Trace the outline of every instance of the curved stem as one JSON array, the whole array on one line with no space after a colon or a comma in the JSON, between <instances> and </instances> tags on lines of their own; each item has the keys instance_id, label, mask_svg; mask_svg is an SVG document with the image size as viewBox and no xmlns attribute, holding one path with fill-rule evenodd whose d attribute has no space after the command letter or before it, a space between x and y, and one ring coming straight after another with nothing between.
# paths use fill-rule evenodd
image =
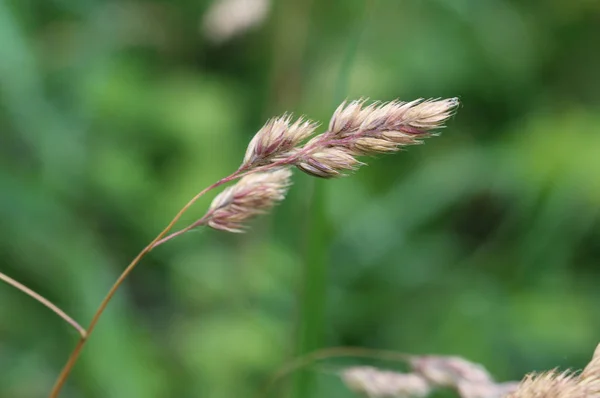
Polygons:
<instances>
[{"instance_id":1,"label":"curved stem","mask_svg":"<svg viewBox=\"0 0 600 398\"><path fill-rule=\"evenodd\" d=\"M331 347L314 351L305 355L293 359L289 362L285 364L270 378L256 398L261 396L265 398L269 392L270 388L278 381L284 377L313 363L321 360L338 357L357 357L384 360L405 362L414 357L408 354L385 350L380 350L361 347Z\"/></svg>"},{"instance_id":2,"label":"curved stem","mask_svg":"<svg viewBox=\"0 0 600 398\"><path fill-rule=\"evenodd\" d=\"M51 398L57 398L62 388L73 368L85 344L111 299L123 282L136 266L143 257L173 228L176 223L189 208L202 196L209 191L226 183L236 179L242 176L246 170L240 168L231 175L220 180L201 191L188 202L177 214L162 232L155 237L134 259L121 274L102 301L94 315L87 329L87 336L81 338L74 349L56 381L54 386L49 396Z\"/></svg>"},{"instance_id":3,"label":"curved stem","mask_svg":"<svg viewBox=\"0 0 600 398\"><path fill-rule=\"evenodd\" d=\"M87 333L85 329L81 326L73 319L62 310L54 304L39 294L22 284L13 279L1 272L0 273L0 279L10 285L33 298L51 310L55 313L74 328L75 328L80 335L83 340L87 337Z\"/></svg>"}]
</instances>

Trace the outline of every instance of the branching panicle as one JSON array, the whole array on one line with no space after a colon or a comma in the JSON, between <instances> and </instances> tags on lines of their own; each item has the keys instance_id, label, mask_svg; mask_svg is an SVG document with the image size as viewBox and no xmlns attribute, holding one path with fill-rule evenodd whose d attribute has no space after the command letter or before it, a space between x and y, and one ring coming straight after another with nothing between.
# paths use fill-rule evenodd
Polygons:
<instances>
[{"instance_id":1,"label":"branching panicle","mask_svg":"<svg viewBox=\"0 0 600 398\"><path fill-rule=\"evenodd\" d=\"M237 171L200 191L179 211L171 221L132 261L121 274L100 304L87 329L81 328L81 337L53 387L50 398L57 398L72 369L104 311L118 289L144 256L156 247L201 225L231 232L242 232L245 222L252 217L266 212L283 199L290 184L291 166L296 166L301 170L311 175L323 178L338 177L361 166L358 156L395 152L403 146L420 143L420 139L431 135L431 131L441 127L459 103L456 99L403 102L397 101L382 104L376 103L364 107L365 99L342 104L335 112L330 122L328 131L309 140L305 145L301 143L314 134L317 124L301 118L292 123L292 117L287 115L269 120L251 140L241 165ZM169 233L180 219L206 192L240 178L239 182L216 196L204 217L183 229Z\"/></svg>"}]
</instances>

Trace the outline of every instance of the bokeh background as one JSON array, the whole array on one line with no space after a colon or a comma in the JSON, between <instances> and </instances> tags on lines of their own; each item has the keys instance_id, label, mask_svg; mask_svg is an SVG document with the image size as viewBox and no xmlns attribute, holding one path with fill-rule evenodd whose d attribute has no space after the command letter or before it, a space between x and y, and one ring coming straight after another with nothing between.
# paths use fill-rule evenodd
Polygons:
<instances>
[{"instance_id":1,"label":"bokeh background","mask_svg":"<svg viewBox=\"0 0 600 398\"><path fill-rule=\"evenodd\" d=\"M289 197L273 214L257 220L245 236L209 230L190 233L149 254L111 303L65 389L63 397L157 398L162 397L254 397L271 373L301 352L327 346L352 345L414 353L456 354L484 364L500 380L520 379L528 370L584 366L600 338L600 48L600 2L593 0L562 1L488 0L176 0L0 0L0 270L40 292L86 325L104 294L123 268L197 191L238 168L248 141L269 117L288 111L322 121L324 125L342 99L365 97L380 100L459 96L462 105L441 136L396 155L378 157L351 177L325 182L297 172ZM77 334L46 308L6 284L0 284L0 398L44 397L77 340ZM279 383L271 396L308 397L353 397L334 373L343 366L376 362L358 359L326 362ZM214 195L210 194L187 215L182 225L200 216Z\"/></svg>"}]
</instances>

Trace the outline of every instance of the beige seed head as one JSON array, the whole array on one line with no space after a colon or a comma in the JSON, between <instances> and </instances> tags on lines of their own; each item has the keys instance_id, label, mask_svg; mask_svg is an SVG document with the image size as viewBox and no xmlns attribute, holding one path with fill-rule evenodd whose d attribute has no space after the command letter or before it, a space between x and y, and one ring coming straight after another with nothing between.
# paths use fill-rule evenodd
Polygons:
<instances>
[{"instance_id":1,"label":"beige seed head","mask_svg":"<svg viewBox=\"0 0 600 398\"><path fill-rule=\"evenodd\" d=\"M440 128L445 121L451 116L453 111L459 104L458 98L452 98L450 99L435 99L418 102L413 106L407 107L406 111L402 117L402 122L419 129L430 130Z\"/></svg>"},{"instance_id":2,"label":"beige seed head","mask_svg":"<svg viewBox=\"0 0 600 398\"><path fill-rule=\"evenodd\" d=\"M211 5L207 10L202 20L202 28L208 40L216 44L220 44L253 28L263 23L270 11L271 5L271 0L213 0Z\"/></svg>"},{"instance_id":3,"label":"beige seed head","mask_svg":"<svg viewBox=\"0 0 600 398\"><path fill-rule=\"evenodd\" d=\"M410 373L407 374L396 372L380 370L372 367L353 367L347 369L342 372L342 379L348 388L371 398L399 398L424 397L428 395L430 391L428 384L423 378L418 375Z\"/></svg>"},{"instance_id":4,"label":"beige seed head","mask_svg":"<svg viewBox=\"0 0 600 398\"><path fill-rule=\"evenodd\" d=\"M577 376L569 372L564 372L560 373L556 371L551 371L546 373L536 374L528 374L520 384L517 390L506 397L509 398L595 398L597 396L589 395L585 389L580 387Z\"/></svg>"},{"instance_id":5,"label":"beige seed head","mask_svg":"<svg viewBox=\"0 0 600 398\"><path fill-rule=\"evenodd\" d=\"M585 367L580 376L581 379L594 380L600 380L600 345L598 345L589 364Z\"/></svg>"},{"instance_id":6,"label":"beige seed head","mask_svg":"<svg viewBox=\"0 0 600 398\"><path fill-rule=\"evenodd\" d=\"M288 188L291 184L290 179L292 173L289 168L281 168L273 171L251 174L242 178L234 185L226 189L215 197L204 219L206 224L212 228L232 232L244 232L243 223L257 215L265 213L285 198Z\"/></svg>"},{"instance_id":7,"label":"beige seed head","mask_svg":"<svg viewBox=\"0 0 600 398\"><path fill-rule=\"evenodd\" d=\"M343 171L355 169L362 164L354 157L395 152L403 146L421 144L421 139L431 136L434 130L443 127L443 123L451 116L453 111L458 105L458 98L447 99L417 100L410 102L393 101L386 103L376 103L366 106L364 99L340 104L330 121L328 131L315 137L295 152L288 153L295 156L289 164L294 164L303 171L318 177L329 178L343 175Z\"/></svg>"},{"instance_id":8,"label":"beige seed head","mask_svg":"<svg viewBox=\"0 0 600 398\"><path fill-rule=\"evenodd\" d=\"M555 370L549 372L538 374L528 374L519 385L517 390L506 397L509 398L600 398L600 347L598 345L592 359L580 375L570 372L559 372Z\"/></svg>"},{"instance_id":9,"label":"beige seed head","mask_svg":"<svg viewBox=\"0 0 600 398\"><path fill-rule=\"evenodd\" d=\"M318 124L309 120L305 120L301 118L291 124L291 115L285 115L281 117L272 119L267 122L252 139L249 144L244 158L242 166L248 168L265 164L277 159L291 155L291 151L304 140L314 133Z\"/></svg>"},{"instance_id":10,"label":"beige seed head","mask_svg":"<svg viewBox=\"0 0 600 398\"><path fill-rule=\"evenodd\" d=\"M377 103L364 107L365 100L354 101L348 104L344 103L336 110L330 122L328 132L322 135L321 140L333 146L332 141L339 140L338 144L353 150L358 155L370 155L376 153L388 153L397 151L401 146L420 144L422 139L431 136L434 130L441 128L458 104L458 98L439 100L435 99L427 100L418 99L410 102L393 101L386 103Z\"/></svg>"},{"instance_id":11,"label":"beige seed head","mask_svg":"<svg viewBox=\"0 0 600 398\"><path fill-rule=\"evenodd\" d=\"M430 99L426 100L420 99L409 102L404 102L396 100L386 103L376 103L363 107L365 103L364 99L353 101L348 104L344 103L336 110L329 124L329 133L341 137L359 133L392 131L403 132L407 134L421 135L433 130L440 128L451 115L460 102L456 98L448 99Z\"/></svg>"},{"instance_id":12,"label":"beige seed head","mask_svg":"<svg viewBox=\"0 0 600 398\"><path fill-rule=\"evenodd\" d=\"M483 366L468 361L459 357L447 356L423 356L413 358L410 363L413 370L437 386L457 388L459 382L467 382L473 384L494 384L493 379Z\"/></svg>"}]
</instances>

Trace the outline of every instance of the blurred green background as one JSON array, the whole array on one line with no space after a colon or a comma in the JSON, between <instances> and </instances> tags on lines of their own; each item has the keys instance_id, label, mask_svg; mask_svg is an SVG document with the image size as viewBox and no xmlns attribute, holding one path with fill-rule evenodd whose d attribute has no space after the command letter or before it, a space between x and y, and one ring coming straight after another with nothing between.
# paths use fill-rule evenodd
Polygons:
<instances>
[{"instance_id":1,"label":"blurred green background","mask_svg":"<svg viewBox=\"0 0 600 398\"><path fill-rule=\"evenodd\" d=\"M321 121L324 125L343 98L368 97L379 100L459 96L462 105L441 136L397 155L380 157L348 178L325 182L297 172L289 198L271 214L256 221L245 236L209 230L187 234L149 254L120 291L96 329L62 397L205 397L210 398L253 397L271 373L298 353L320 347L352 345L416 353L456 354L484 364L499 380L520 379L528 370L584 366L600 338L600 50L600 3L596 0L327 0L238 1L228 10L221 0L0 0L0 270L40 292L86 325L104 294L123 268L197 191L238 168L248 141L268 118L287 111ZM0 283L0 398L45 397L77 339L76 333L46 308L9 286ZM273 396L316 397L353 397L334 374L337 367L373 361L331 361L278 384ZM202 215L214 192L196 205L181 225Z\"/></svg>"}]
</instances>

